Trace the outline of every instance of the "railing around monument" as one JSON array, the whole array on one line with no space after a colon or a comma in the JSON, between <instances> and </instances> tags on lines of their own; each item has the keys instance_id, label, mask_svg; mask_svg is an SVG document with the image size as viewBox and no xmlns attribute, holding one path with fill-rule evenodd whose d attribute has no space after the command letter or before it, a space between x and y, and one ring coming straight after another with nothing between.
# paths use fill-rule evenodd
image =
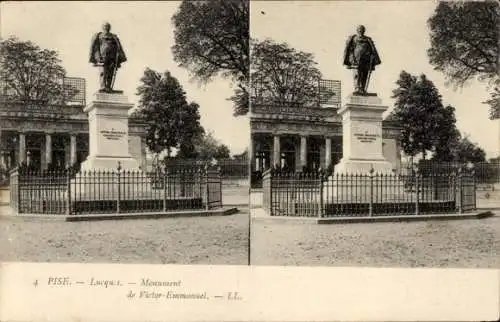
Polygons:
<instances>
[{"instance_id":1,"label":"railing around monument","mask_svg":"<svg viewBox=\"0 0 500 322\"><path fill-rule=\"evenodd\" d=\"M263 207L270 216L333 217L372 216L407 215L446 213L458 213L475 210L475 192L476 186L473 172L460 172L445 174L436 173L430 174L414 173L410 175L384 174L340 174L328 175L322 172L299 173L295 172L281 172L274 170L267 170L263 175Z\"/></svg>"},{"instance_id":2,"label":"railing around monument","mask_svg":"<svg viewBox=\"0 0 500 322\"><path fill-rule=\"evenodd\" d=\"M119 168L113 170L99 171L83 171L77 173L73 170L47 171L28 171L16 169L11 172L11 206L18 214L64 214L68 215L83 214L164 212L184 210L207 210L222 207L221 184L220 170L202 166L183 170L165 168L160 170L148 172L134 171L124 171Z\"/></svg>"},{"instance_id":3,"label":"railing around monument","mask_svg":"<svg viewBox=\"0 0 500 322\"><path fill-rule=\"evenodd\" d=\"M473 163L474 175L476 184L481 185L492 185L500 183L500 161L498 160L487 162L479 162ZM424 172L430 172L449 173L456 172L458 168L463 168L465 164L456 162L436 162L428 161L422 162L418 163L419 171Z\"/></svg>"},{"instance_id":4,"label":"railing around monument","mask_svg":"<svg viewBox=\"0 0 500 322\"><path fill-rule=\"evenodd\" d=\"M220 159L215 161L211 168L220 168L222 180L248 180L248 160L245 158L241 159ZM203 166L207 164L207 160L185 159L179 159L174 158L163 161L169 168L182 169L190 168Z\"/></svg>"}]
</instances>

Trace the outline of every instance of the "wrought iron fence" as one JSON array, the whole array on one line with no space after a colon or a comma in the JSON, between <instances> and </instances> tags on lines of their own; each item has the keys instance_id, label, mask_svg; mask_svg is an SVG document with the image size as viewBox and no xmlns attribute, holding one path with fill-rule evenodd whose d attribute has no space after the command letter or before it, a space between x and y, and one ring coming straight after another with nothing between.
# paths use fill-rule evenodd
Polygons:
<instances>
[{"instance_id":1,"label":"wrought iron fence","mask_svg":"<svg viewBox=\"0 0 500 322\"><path fill-rule=\"evenodd\" d=\"M77 171L73 169L58 171L21 171L17 168L11 172L11 205L17 213L46 214L64 214L68 215L81 214L116 213L147 212L165 212L177 210L207 210L222 207L221 184L221 178L219 169L210 169L206 167L192 167L188 169L172 169L167 167L150 172L134 171L123 171L119 166L116 170Z\"/></svg>"},{"instance_id":2,"label":"wrought iron fence","mask_svg":"<svg viewBox=\"0 0 500 322\"><path fill-rule=\"evenodd\" d=\"M246 158L240 159L225 159L215 160L213 163L205 160L189 159L179 159L174 158L170 159L166 159L164 163L170 168L180 169L184 169L194 167L206 166L207 164L211 168L220 168L221 176L223 180L239 180L248 179L248 161Z\"/></svg>"},{"instance_id":3,"label":"wrought iron fence","mask_svg":"<svg viewBox=\"0 0 500 322\"><path fill-rule=\"evenodd\" d=\"M474 171L474 175L476 184L485 184L490 185L500 183L500 163L499 159L494 161L486 162L478 162L469 164ZM423 173L451 173L456 172L458 168L462 168L466 166L462 163L454 162L442 162L424 161L420 161L418 165L419 171Z\"/></svg>"},{"instance_id":4,"label":"wrought iron fence","mask_svg":"<svg viewBox=\"0 0 500 322\"><path fill-rule=\"evenodd\" d=\"M269 168L263 175L263 206L269 215L278 216L325 217L357 216L414 215L433 213L460 213L476 209L475 193L476 185L473 171L465 172L461 170L448 174L435 173L427 174L416 172L410 175L386 174L337 174L329 175L323 172L280 172Z\"/></svg>"}]
</instances>

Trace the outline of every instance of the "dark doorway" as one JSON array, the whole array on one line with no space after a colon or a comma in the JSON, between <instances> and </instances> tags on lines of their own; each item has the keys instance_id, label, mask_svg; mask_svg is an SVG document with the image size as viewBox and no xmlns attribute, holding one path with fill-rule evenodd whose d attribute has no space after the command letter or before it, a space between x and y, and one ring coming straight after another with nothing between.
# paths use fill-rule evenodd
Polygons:
<instances>
[{"instance_id":1,"label":"dark doorway","mask_svg":"<svg viewBox=\"0 0 500 322\"><path fill-rule=\"evenodd\" d=\"M323 143L324 140L322 140L318 138L313 137L309 137L307 141L307 168L306 170L310 171L314 171L319 169L321 166L321 159L320 148Z\"/></svg>"},{"instance_id":2,"label":"dark doorway","mask_svg":"<svg viewBox=\"0 0 500 322\"><path fill-rule=\"evenodd\" d=\"M29 167L34 170L41 170L41 151L38 149L32 149L27 152L27 160L26 158Z\"/></svg>"},{"instance_id":3,"label":"dark doorway","mask_svg":"<svg viewBox=\"0 0 500 322\"><path fill-rule=\"evenodd\" d=\"M63 150L54 150L52 153L52 167L55 169L64 169L65 167L65 151Z\"/></svg>"},{"instance_id":4,"label":"dark doorway","mask_svg":"<svg viewBox=\"0 0 500 322\"><path fill-rule=\"evenodd\" d=\"M296 144L297 144L296 140L292 137L286 137L288 138L283 138L281 144L281 168L286 171L295 171L296 169Z\"/></svg>"}]
</instances>

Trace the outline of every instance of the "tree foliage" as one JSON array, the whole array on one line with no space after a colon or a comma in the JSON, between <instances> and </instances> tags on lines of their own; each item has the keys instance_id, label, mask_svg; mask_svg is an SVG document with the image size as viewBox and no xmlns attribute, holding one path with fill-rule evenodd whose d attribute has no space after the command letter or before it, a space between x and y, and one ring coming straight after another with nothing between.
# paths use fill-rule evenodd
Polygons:
<instances>
[{"instance_id":1,"label":"tree foliage","mask_svg":"<svg viewBox=\"0 0 500 322\"><path fill-rule=\"evenodd\" d=\"M222 159L226 159L230 158L230 149L225 145L215 138L212 132L209 132L202 135L197 136L193 141L193 149L188 151L181 149L177 155L177 157L182 158L194 158L202 160Z\"/></svg>"},{"instance_id":2,"label":"tree foliage","mask_svg":"<svg viewBox=\"0 0 500 322\"><path fill-rule=\"evenodd\" d=\"M246 148L242 153L233 155L233 158L236 160L247 160L248 156L248 148Z\"/></svg>"},{"instance_id":3,"label":"tree foliage","mask_svg":"<svg viewBox=\"0 0 500 322\"><path fill-rule=\"evenodd\" d=\"M499 116L498 91L498 83L500 63L499 50L500 46L499 27L500 6L498 1L471 2L465 1L443 1L438 4L433 15L428 21L430 32L431 46L428 50L429 61L437 70L443 72L451 83L459 87L464 86L467 82L476 78L489 83L493 98L487 102L491 108L491 117L495 118Z\"/></svg>"},{"instance_id":4,"label":"tree foliage","mask_svg":"<svg viewBox=\"0 0 500 322\"><path fill-rule=\"evenodd\" d=\"M245 115L248 111L248 104L241 105L248 102L248 92L249 68L250 63L249 56L249 0L226 0L194 1L184 0L181 4L179 10L173 17L175 44L172 48L174 58L179 65L190 70L194 77L202 82L208 82L218 75L230 80L237 85L238 92L231 98L234 103L234 115Z\"/></svg>"},{"instance_id":5,"label":"tree foliage","mask_svg":"<svg viewBox=\"0 0 500 322\"><path fill-rule=\"evenodd\" d=\"M300 105L307 105L318 101L318 84L321 77L321 73L314 58L313 54L295 50L285 43L276 43L268 39L261 42L256 40L252 47L252 68L251 72L252 86L252 96L257 102L285 105L295 104Z\"/></svg>"},{"instance_id":6,"label":"tree foliage","mask_svg":"<svg viewBox=\"0 0 500 322\"><path fill-rule=\"evenodd\" d=\"M474 163L479 162L486 162L486 153L477 143L473 143L467 136L465 136L457 142L457 143L453 148L453 161L464 163L470 162Z\"/></svg>"},{"instance_id":7,"label":"tree foliage","mask_svg":"<svg viewBox=\"0 0 500 322\"><path fill-rule=\"evenodd\" d=\"M435 120L438 125L439 123L439 133L435 139L433 149L434 152L433 159L441 161L453 161L455 154L454 148L459 144L460 136L461 138L460 132L456 126L456 122L455 111L454 107L448 105L438 111L435 116L436 118Z\"/></svg>"},{"instance_id":8,"label":"tree foliage","mask_svg":"<svg viewBox=\"0 0 500 322\"><path fill-rule=\"evenodd\" d=\"M396 83L398 86L393 92L392 97L396 99L395 106L391 118L399 123L401 127L401 142L403 151L408 155L413 156L420 152L425 156L425 151L435 151L443 158L451 152L447 150L448 144L456 139L457 131L455 125L456 121L453 107L449 106L444 107L441 100L441 96L432 82L424 75L417 77L406 72L402 71L399 78Z\"/></svg>"},{"instance_id":9,"label":"tree foliage","mask_svg":"<svg viewBox=\"0 0 500 322\"><path fill-rule=\"evenodd\" d=\"M15 37L10 37L0 42L0 89L4 98L9 100L24 101L35 101L40 104L63 104L71 97L75 94L75 89L63 84L63 80L66 74L65 69L61 66L61 62L56 51L42 48L30 41L22 41Z\"/></svg>"},{"instance_id":10,"label":"tree foliage","mask_svg":"<svg viewBox=\"0 0 500 322\"><path fill-rule=\"evenodd\" d=\"M173 148L188 150L194 148L193 142L198 136L202 135L204 131L200 124L199 105L193 102L189 103L187 102L185 93L178 80L167 71L162 74L148 68L146 68L139 87L136 94L140 96L137 115L142 118L148 123L147 129L146 144L151 152L158 154L166 150L169 156Z\"/></svg>"}]
</instances>

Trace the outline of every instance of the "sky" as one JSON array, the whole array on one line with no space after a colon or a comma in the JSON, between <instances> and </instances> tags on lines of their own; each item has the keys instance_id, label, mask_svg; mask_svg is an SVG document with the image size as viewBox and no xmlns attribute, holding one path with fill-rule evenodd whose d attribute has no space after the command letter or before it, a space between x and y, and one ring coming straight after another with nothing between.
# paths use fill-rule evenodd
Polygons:
<instances>
[{"instance_id":1,"label":"sky","mask_svg":"<svg viewBox=\"0 0 500 322\"><path fill-rule=\"evenodd\" d=\"M442 94L444 104L450 104L456 108L457 127L463 133L467 134L472 141L478 143L487 153L488 158L499 155L500 120L493 121L488 119L488 105L480 103L489 98L485 85L475 81L461 90L454 91L453 87L447 87L444 75L434 70L428 61L427 50L430 46L429 33L427 21L433 13L437 3L433 1L251 1L251 36L260 40L268 38L278 42L286 42L296 49L314 54L325 79L341 80L343 102L353 89L352 74L342 64L343 53L348 36L355 33L357 24L366 26L366 35L373 39L382 62L371 75L369 91L377 93L391 110L395 101L390 97L402 69L414 75L425 74L432 81Z\"/></svg>"},{"instance_id":2,"label":"sky","mask_svg":"<svg viewBox=\"0 0 500 322\"><path fill-rule=\"evenodd\" d=\"M123 90L131 102L137 103L136 89L146 67L162 72L169 70L179 81L186 91L188 100L197 102L200 106L201 123L206 130L214 132L214 136L229 147L232 154L243 152L248 145L249 139L249 121L247 117L233 117L232 102L227 100L233 93L232 83L219 78L209 84L201 85L192 79L188 71L177 66L170 49L174 42L172 18L180 3L176 1L162 2L74 2L4 2L0 4L1 24L0 34L3 39L13 35L24 41L30 40L43 48L57 50L63 66L67 72L67 76L85 78L87 85L87 102L91 101L94 94L98 88L98 71L88 62L90 43L93 34L101 30L103 22L108 21L111 25L111 31L119 37L128 59L117 72L115 89Z\"/></svg>"},{"instance_id":3,"label":"sky","mask_svg":"<svg viewBox=\"0 0 500 322\"><path fill-rule=\"evenodd\" d=\"M343 102L352 88L352 75L342 64L342 55L347 37L354 32L358 24L366 25L367 33L374 41L383 63L372 74L369 90L378 94L391 109L394 101L390 98L399 74L402 69L413 74L425 73L435 84L442 94L444 103L453 105L456 109L458 129L469 136L471 140L480 144L490 157L499 155L500 120L492 121L488 119L488 106L481 103L488 98L485 85L476 81L461 90L454 91L452 87L445 86L445 77L429 64L426 51L429 46L427 20L432 14L437 3L430 1L251 1L251 36L260 39L270 38L279 42L286 42L298 50L313 53L325 78L342 80ZM128 60L118 72L115 88L122 89L132 102L137 102L136 89L146 66L158 71L169 70L182 84L189 100L199 102L202 125L230 148L232 153L242 152L248 146L249 132L249 121L247 117L232 117L232 103L226 99L231 96L233 89L230 82L220 79L205 85L192 81L188 71L177 66L173 59L171 48L174 42L171 18L180 4L175 1L161 2L5 2L1 3L1 37L14 35L23 40L30 40L42 47L57 50L69 76L82 77L87 80L87 101L91 100L98 86L98 71L88 63L89 46L92 35L100 30L104 20L112 24L112 32L118 35L126 52Z\"/></svg>"}]
</instances>

